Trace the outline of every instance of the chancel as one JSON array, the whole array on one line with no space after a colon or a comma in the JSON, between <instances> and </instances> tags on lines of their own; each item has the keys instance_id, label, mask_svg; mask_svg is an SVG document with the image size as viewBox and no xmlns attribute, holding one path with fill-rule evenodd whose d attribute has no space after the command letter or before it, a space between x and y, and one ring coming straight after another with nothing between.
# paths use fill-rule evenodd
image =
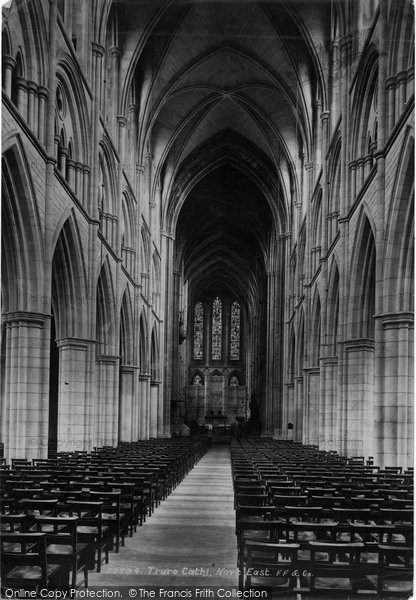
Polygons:
<instances>
[{"instance_id":1,"label":"chancel","mask_svg":"<svg viewBox=\"0 0 416 600\"><path fill-rule=\"evenodd\" d=\"M60 591L82 586L141 589L150 598L154 587L178 593L255 597L265 588L298 600L323 594L390 596L411 594L413 502L414 223L414 6L410 0L10 0L2 5L2 172L1 511L2 593Z\"/></svg>"}]
</instances>

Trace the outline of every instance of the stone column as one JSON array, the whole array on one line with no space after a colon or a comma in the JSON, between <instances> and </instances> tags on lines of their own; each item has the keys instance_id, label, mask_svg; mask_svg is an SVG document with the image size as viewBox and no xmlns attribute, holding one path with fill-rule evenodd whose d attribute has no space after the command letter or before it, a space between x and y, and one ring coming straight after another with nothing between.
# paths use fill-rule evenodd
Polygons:
<instances>
[{"instance_id":1,"label":"stone column","mask_svg":"<svg viewBox=\"0 0 416 600\"><path fill-rule=\"evenodd\" d=\"M365 179L368 177L372 169L373 163L373 159L372 155L366 155L364 159L364 163Z\"/></svg>"},{"instance_id":2,"label":"stone column","mask_svg":"<svg viewBox=\"0 0 416 600\"><path fill-rule=\"evenodd\" d=\"M344 399L342 420L343 424L342 431L342 452L349 456L374 456L373 441L373 428L374 378L374 340L363 338L344 341L343 390Z\"/></svg>"},{"instance_id":3,"label":"stone column","mask_svg":"<svg viewBox=\"0 0 416 600\"><path fill-rule=\"evenodd\" d=\"M267 339L266 344L267 350L266 379L264 387L265 392L261 407L261 435L267 437L273 437L274 417L274 411L278 410L277 403L281 409L281 399L275 397L276 390L274 383L274 375L276 355L276 349L275 345L276 341L275 329L277 324L275 310L277 290L277 272L267 272ZM278 422L281 423L281 414L279 414Z\"/></svg>"},{"instance_id":4,"label":"stone column","mask_svg":"<svg viewBox=\"0 0 416 600\"><path fill-rule=\"evenodd\" d=\"M388 313L375 316L376 336L375 386L374 411L375 463L384 466L413 466L413 448L414 436L413 432L414 402L413 374L414 362L414 313L402 312L400 313Z\"/></svg>"},{"instance_id":5,"label":"stone column","mask_svg":"<svg viewBox=\"0 0 416 600\"><path fill-rule=\"evenodd\" d=\"M37 134L37 116L38 112L37 101L37 84L32 81L27 81L27 99L28 105L27 120L28 126Z\"/></svg>"},{"instance_id":6,"label":"stone column","mask_svg":"<svg viewBox=\"0 0 416 600\"><path fill-rule=\"evenodd\" d=\"M149 439L149 412L150 380L150 374L145 373L140 375L139 379L140 381L140 439Z\"/></svg>"},{"instance_id":7,"label":"stone column","mask_svg":"<svg viewBox=\"0 0 416 600\"><path fill-rule=\"evenodd\" d=\"M174 237L172 233L164 231L161 238L162 246L161 255L163 263L162 266L162 288L161 293L164 304L165 324L165 336L163 345L165 349L163 388L164 416L164 424L163 426L165 437L170 437L170 426L171 404L173 400L173 377L175 354L177 354L177 337L179 324L177 322L175 308L177 304L175 300L174 254Z\"/></svg>"},{"instance_id":8,"label":"stone column","mask_svg":"<svg viewBox=\"0 0 416 600\"><path fill-rule=\"evenodd\" d=\"M48 95L48 89L42 86L38 86L38 114L37 121L38 119L37 134L39 142L43 145L45 144L45 118L46 106Z\"/></svg>"},{"instance_id":9,"label":"stone column","mask_svg":"<svg viewBox=\"0 0 416 600\"><path fill-rule=\"evenodd\" d=\"M96 370L95 374L96 378L95 386L97 390L97 397L98 403L96 414L97 421L96 426L96 445L100 447L106 445L117 446L119 439L119 356L103 355L96 358Z\"/></svg>"},{"instance_id":10,"label":"stone column","mask_svg":"<svg viewBox=\"0 0 416 600\"><path fill-rule=\"evenodd\" d=\"M21 311L3 315L4 324L5 368L4 374L1 427L5 458L47 458L48 449L49 391L49 355L50 333L50 315Z\"/></svg>"},{"instance_id":11,"label":"stone column","mask_svg":"<svg viewBox=\"0 0 416 600\"><path fill-rule=\"evenodd\" d=\"M82 177L83 177L82 173L83 167L82 163L78 162L74 162L75 172L75 177L74 190L75 194L80 201L82 201L82 188L83 184Z\"/></svg>"},{"instance_id":12,"label":"stone column","mask_svg":"<svg viewBox=\"0 0 416 600\"><path fill-rule=\"evenodd\" d=\"M91 84L93 95L91 121L91 146L92 150L91 157L91 172L89 177L85 183L89 185L84 188L84 195L83 202L92 219L98 221L99 217L98 204L98 196L97 192L99 173L99 124L102 90L102 66L104 54L104 47L93 41L91 45L92 49Z\"/></svg>"},{"instance_id":13,"label":"stone column","mask_svg":"<svg viewBox=\"0 0 416 600\"><path fill-rule=\"evenodd\" d=\"M150 386L150 409L149 422L150 420L149 437L152 438L157 438L158 436L159 407L159 382L151 381Z\"/></svg>"},{"instance_id":14,"label":"stone column","mask_svg":"<svg viewBox=\"0 0 416 600\"><path fill-rule=\"evenodd\" d=\"M288 429L288 424L291 423L294 425L295 414L294 407L294 383L289 381L286 385L286 401L284 404L282 418L282 423L281 438L293 440L294 433L294 429Z\"/></svg>"},{"instance_id":15,"label":"stone column","mask_svg":"<svg viewBox=\"0 0 416 600\"><path fill-rule=\"evenodd\" d=\"M402 114L404 109L406 105L406 90L407 76L407 72L403 71L397 75L398 93L398 100L400 115Z\"/></svg>"},{"instance_id":16,"label":"stone column","mask_svg":"<svg viewBox=\"0 0 416 600\"><path fill-rule=\"evenodd\" d=\"M117 46L113 46L110 48L111 66L111 73L110 77L111 91L111 104L108 110L111 110L110 121L114 141L117 141L117 116L119 113L119 97L120 87L119 83L120 63L120 51Z\"/></svg>"},{"instance_id":17,"label":"stone column","mask_svg":"<svg viewBox=\"0 0 416 600\"><path fill-rule=\"evenodd\" d=\"M391 77L386 80L387 98L387 135L391 136L395 123L395 90L396 82L394 77Z\"/></svg>"},{"instance_id":18,"label":"stone column","mask_svg":"<svg viewBox=\"0 0 416 600\"><path fill-rule=\"evenodd\" d=\"M66 172L67 176L66 178L69 186L70 186L73 191L75 191L75 163L72 159L68 158L67 161L67 168Z\"/></svg>"},{"instance_id":19,"label":"stone column","mask_svg":"<svg viewBox=\"0 0 416 600\"><path fill-rule=\"evenodd\" d=\"M14 58L10 56L3 56L3 87L5 92L10 99L12 91L12 79L13 71L16 66L16 62Z\"/></svg>"},{"instance_id":20,"label":"stone column","mask_svg":"<svg viewBox=\"0 0 416 600\"><path fill-rule=\"evenodd\" d=\"M414 90L414 69L415 68L411 67L407 70L406 89L406 96L407 100L410 97Z\"/></svg>"},{"instance_id":21,"label":"stone column","mask_svg":"<svg viewBox=\"0 0 416 600\"><path fill-rule=\"evenodd\" d=\"M364 183L365 178L364 165L364 161L365 163L363 156L356 161L357 165L357 177L358 187L357 191L358 193L361 189Z\"/></svg>"},{"instance_id":22,"label":"stone column","mask_svg":"<svg viewBox=\"0 0 416 600\"><path fill-rule=\"evenodd\" d=\"M134 389L135 368L130 366L122 365L120 367L119 398L119 441L130 442L134 440L133 433L134 426L133 407L136 400Z\"/></svg>"},{"instance_id":23,"label":"stone column","mask_svg":"<svg viewBox=\"0 0 416 600\"><path fill-rule=\"evenodd\" d=\"M324 356L320 362L320 391L319 414L319 445L321 450L337 450L340 436L338 415L340 410L339 403L339 396L337 387L338 373L338 360L336 356Z\"/></svg>"},{"instance_id":24,"label":"stone column","mask_svg":"<svg viewBox=\"0 0 416 600\"><path fill-rule=\"evenodd\" d=\"M70 40L72 37L72 24L73 6L73 2L69 1L65 1L65 9L63 17L65 25L65 28L69 38Z\"/></svg>"},{"instance_id":25,"label":"stone column","mask_svg":"<svg viewBox=\"0 0 416 600\"><path fill-rule=\"evenodd\" d=\"M68 148L65 147L61 147L60 150L59 162L58 166L59 170L64 178L66 177L66 166L68 154Z\"/></svg>"},{"instance_id":26,"label":"stone column","mask_svg":"<svg viewBox=\"0 0 416 600\"><path fill-rule=\"evenodd\" d=\"M340 174L341 178L340 189L340 197L339 208L341 216L345 216L350 207L351 200L348 196L348 166L349 158L348 154L349 124L349 95L350 73L350 66L352 50L352 38L346 35L341 41L341 97L340 101L342 118L341 123L341 129L342 139L340 157Z\"/></svg>"},{"instance_id":27,"label":"stone column","mask_svg":"<svg viewBox=\"0 0 416 600\"><path fill-rule=\"evenodd\" d=\"M333 94L331 110L331 121L330 126L332 132L335 127L337 119L340 113L340 103L341 89L340 91L341 84L340 80L342 76L341 72L340 63L340 56L339 43L336 39L332 44L331 71L333 86Z\"/></svg>"},{"instance_id":28,"label":"stone column","mask_svg":"<svg viewBox=\"0 0 416 600\"><path fill-rule=\"evenodd\" d=\"M59 361L59 395L58 418L58 451L92 450L94 443L91 418L94 400L89 394L89 375L92 369L90 361L95 344L88 340L73 338L64 338L57 341L60 356Z\"/></svg>"},{"instance_id":29,"label":"stone column","mask_svg":"<svg viewBox=\"0 0 416 600\"><path fill-rule=\"evenodd\" d=\"M304 420L308 417L304 412L305 407L304 404L304 385L303 387L304 380L303 376L296 376L294 379L294 424L294 440L298 442L304 442Z\"/></svg>"},{"instance_id":30,"label":"stone column","mask_svg":"<svg viewBox=\"0 0 416 600\"><path fill-rule=\"evenodd\" d=\"M322 193L321 208L322 218L322 235L320 243L321 247L321 256L325 256L329 244L328 235L328 222L326 217L329 209L328 204L328 176L327 153L329 142L329 119L330 115L328 111L324 111L321 116L323 133L322 131L322 141L323 145L322 152L323 161L322 170Z\"/></svg>"},{"instance_id":31,"label":"stone column","mask_svg":"<svg viewBox=\"0 0 416 600\"><path fill-rule=\"evenodd\" d=\"M16 77L17 99L17 108L20 113L23 117L23 118L27 120L27 81L22 77L18 76Z\"/></svg>"},{"instance_id":32,"label":"stone column","mask_svg":"<svg viewBox=\"0 0 416 600\"><path fill-rule=\"evenodd\" d=\"M351 161L349 165L350 167L351 180L350 187L352 197L352 201L354 201L357 193L357 161Z\"/></svg>"},{"instance_id":33,"label":"stone column","mask_svg":"<svg viewBox=\"0 0 416 600\"><path fill-rule=\"evenodd\" d=\"M305 415L305 443L317 445L319 444L320 434L320 391L320 369L313 367L311 368L304 369L306 382L305 402L307 406L308 416Z\"/></svg>"},{"instance_id":34,"label":"stone column","mask_svg":"<svg viewBox=\"0 0 416 600\"><path fill-rule=\"evenodd\" d=\"M93 209L96 203L95 199L91 196L89 196L89 192L91 173L91 168L87 165L82 165L82 179L81 181L82 189L80 189L80 195L81 195L80 199L83 205L87 209ZM95 211L94 212L98 221L98 217L99 219L98 210L98 205L95 214Z\"/></svg>"}]
</instances>

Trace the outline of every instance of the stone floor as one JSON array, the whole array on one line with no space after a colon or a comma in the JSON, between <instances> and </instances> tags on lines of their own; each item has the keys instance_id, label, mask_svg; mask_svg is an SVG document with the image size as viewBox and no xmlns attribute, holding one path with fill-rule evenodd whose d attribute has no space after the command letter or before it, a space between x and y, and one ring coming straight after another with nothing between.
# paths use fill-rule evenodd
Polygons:
<instances>
[{"instance_id":1,"label":"stone floor","mask_svg":"<svg viewBox=\"0 0 416 600\"><path fill-rule=\"evenodd\" d=\"M118 554L111 553L109 565L103 565L101 574L90 573L89 586L116 588L150 586L156 587L177 586L181 589L199 587L203 598L203 588L226 587L230 589L237 585L238 579L236 560L235 512L233 506L233 495L229 446L212 446L207 453L170 495L155 511L131 538L126 538L125 545ZM137 590L137 597L150 597Z\"/></svg>"}]
</instances>

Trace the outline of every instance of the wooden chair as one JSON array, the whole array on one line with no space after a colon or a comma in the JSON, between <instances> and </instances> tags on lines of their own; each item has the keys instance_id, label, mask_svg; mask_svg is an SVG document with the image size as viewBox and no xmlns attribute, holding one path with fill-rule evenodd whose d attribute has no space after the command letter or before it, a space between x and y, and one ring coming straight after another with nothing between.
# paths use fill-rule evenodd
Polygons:
<instances>
[{"instance_id":1,"label":"wooden chair","mask_svg":"<svg viewBox=\"0 0 416 600\"><path fill-rule=\"evenodd\" d=\"M28 516L24 513L10 514L6 514L0 513L0 532L9 532L13 533L22 532L27 532L29 528L28 527Z\"/></svg>"},{"instance_id":2,"label":"wooden chair","mask_svg":"<svg viewBox=\"0 0 416 600\"><path fill-rule=\"evenodd\" d=\"M78 516L77 533L79 542L89 544L94 550L95 561L97 572L101 572L102 557L104 552L105 561L108 565L109 555L109 550L112 544L110 526L104 526L102 520L102 510L103 502L76 501L68 500L67 504L69 516Z\"/></svg>"},{"instance_id":3,"label":"wooden chair","mask_svg":"<svg viewBox=\"0 0 416 600\"><path fill-rule=\"evenodd\" d=\"M46 550L48 563L61 565L64 569L65 574L64 583L65 587L74 589L83 583L87 588L88 584L88 565L91 561L87 544L77 543L77 517L51 517L39 516L35 518L35 524L39 532L46 532ZM77 573L83 572L83 579L77 583Z\"/></svg>"},{"instance_id":4,"label":"wooden chair","mask_svg":"<svg viewBox=\"0 0 416 600\"><path fill-rule=\"evenodd\" d=\"M413 547L397 545L387 545L381 544L378 546L379 558L378 567L377 590L379 598L387 596L390 598L394 595L406 598L410 597L412 592L413 574Z\"/></svg>"},{"instance_id":5,"label":"wooden chair","mask_svg":"<svg viewBox=\"0 0 416 600\"><path fill-rule=\"evenodd\" d=\"M276 510L274 506L269 506L245 505L243 506L241 505L236 508L236 531L237 533L238 523L243 519L250 520L254 522L263 521L267 521L275 519Z\"/></svg>"},{"instance_id":6,"label":"wooden chair","mask_svg":"<svg viewBox=\"0 0 416 600\"><path fill-rule=\"evenodd\" d=\"M244 505L248 505L267 506L269 499L268 493L258 492L260 493L248 493L250 494L242 493L235 493L235 506Z\"/></svg>"},{"instance_id":7,"label":"wooden chair","mask_svg":"<svg viewBox=\"0 0 416 600\"><path fill-rule=\"evenodd\" d=\"M240 588L243 584L243 574L245 555L245 545L247 541L274 542L276 543L283 542L283 530L284 524L280 521L273 520L265 521L256 521L245 519L241 519L237 525L237 565L239 569L239 576Z\"/></svg>"},{"instance_id":8,"label":"wooden chair","mask_svg":"<svg viewBox=\"0 0 416 600\"><path fill-rule=\"evenodd\" d=\"M125 515L129 535L131 538L133 534L137 529L137 525L141 522L140 505L135 496L135 488L134 484L116 481L113 481L112 485L108 487L112 491L120 493L120 509Z\"/></svg>"},{"instance_id":9,"label":"wooden chair","mask_svg":"<svg viewBox=\"0 0 416 600\"><path fill-rule=\"evenodd\" d=\"M298 565L298 556L299 544L293 544L269 543L248 540L246 544L246 548L247 556L244 562L245 579L243 585L244 590L262 590L271 588L274 596L280 593L286 596L297 587L299 578L297 569Z\"/></svg>"},{"instance_id":10,"label":"wooden chair","mask_svg":"<svg viewBox=\"0 0 416 600\"><path fill-rule=\"evenodd\" d=\"M34 590L34 594L43 589L57 589L62 587L63 570L61 566L48 563L46 548L46 533L2 533L1 537L2 575L2 589ZM7 551L11 546L14 551Z\"/></svg>"},{"instance_id":11,"label":"wooden chair","mask_svg":"<svg viewBox=\"0 0 416 600\"><path fill-rule=\"evenodd\" d=\"M360 556L364 546L362 543L331 543L315 541L309 541L310 557L310 593L313 595L320 595L328 594L331 599L339 595L350 595L356 593L358 588L359 583L363 578L363 574L360 568Z\"/></svg>"},{"instance_id":12,"label":"wooden chair","mask_svg":"<svg viewBox=\"0 0 416 600\"><path fill-rule=\"evenodd\" d=\"M103 503L102 510L102 518L104 526L109 525L115 544L115 550L117 554L120 550L120 546L124 546L125 540L125 536L128 532L128 522L125 513L121 512L121 491L91 491L89 497L91 501L100 501Z\"/></svg>"}]
</instances>

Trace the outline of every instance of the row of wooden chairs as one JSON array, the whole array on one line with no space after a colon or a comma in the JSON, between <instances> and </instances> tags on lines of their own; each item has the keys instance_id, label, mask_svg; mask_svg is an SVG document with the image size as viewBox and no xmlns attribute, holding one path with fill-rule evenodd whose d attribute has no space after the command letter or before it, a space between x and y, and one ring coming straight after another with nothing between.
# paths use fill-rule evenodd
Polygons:
<instances>
[{"instance_id":1,"label":"row of wooden chairs","mask_svg":"<svg viewBox=\"0 0 416 600\"><path fill-rule=\"evenodd\" d=\"M241 589L263 586L284 592L307 595L372 593L381 596L393 590L404 595L411 589L413 550L413 473L399 468L381 470L376 466L359 461L350 461L333 453L320 452L316 447L303 447L275 440L253 439L233 441L232 446L232 462L236 515L236 529L238 549L239 584Z\"/></svg>"},{"instance_id":2,"label":"row of wooden chairs","mask_svg":"<svg viewBox=\"0 0 416 600\"><path fill-rule=\"evenodd\" d=\"M330 599L342 593L350 598L360 593L364 595L374 593L380 598L386 594L390 595L393 590L407 596L411 590L412 578L412 569L411 564L412 548L379 544L377 548L379 558L377 563L366 562L364 558L366 551L364 543L336 543L316 541L308 541L308 558L303 558L301 544L295 543L264 542L251 540L246 543L246 557L244 563L244 589L263 587L286 593L291 591L302 596L322 596L326 594Z\"/></svg>"},{"instance_id":3,"label":"row of wooden chairs","mask_svg":"<svg viewBox=\"0 0 416 600\"><path fill-rule=\"evenodd\" d=\"M35 589L66 589L88 584L88 571L95 568L99 572L103 561L108 562L110 551L120 551L126 535L132 535L137 527L172 490L207 450L207 440L202 439L169 441L161 440L159 444L136 443L109 451L95 451L93 455L72 453L57 457L50 461L15 461L2 470L1 512L0 516L1 538L2 588Z\"/></svg>"}]
</instances>

